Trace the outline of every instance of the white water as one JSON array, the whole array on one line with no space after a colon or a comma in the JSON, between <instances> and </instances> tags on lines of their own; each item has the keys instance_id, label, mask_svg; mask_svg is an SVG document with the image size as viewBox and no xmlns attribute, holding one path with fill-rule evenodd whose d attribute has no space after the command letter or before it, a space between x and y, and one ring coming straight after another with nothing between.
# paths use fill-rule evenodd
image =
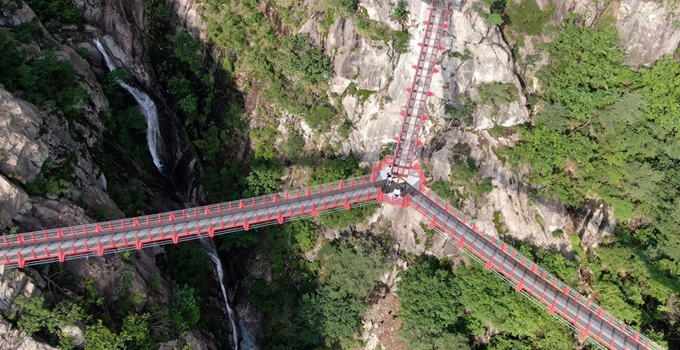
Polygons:
<instances>
[{"instance_id":1,"label":"white water","mask_svg":"<svg viewBox=\"0 0 680 350\"><path fill-rule=\"evenodd\" d=\"M123 88L133 95L140 107L141 111L145 118L147 123L147 139L148 147L155 165L160 172L165 176L165 170L158 153L158 142L161 138L160 134L157 110L154 102L147 94L136 88L129 85L122 81L118 80L117 83ZM94 44L103 56L110 71L115 71L116 67L107 53L105 49L98 39L94 39Z\"/></svg>"},{"instance_id":2,"label":"white water","mask_svg":"<svg viewBox=\"0 0 680 350\"><path fill-rule=\"evenodd\" d=\"M221 261L215 252L208 252L211 259L215 265L218 272L218 276L225 303L231 324L232 328L232 337L235 350L239 350L238 336L236 324L234 320L234 313L230 306L227 295L226 288L224 284L224 274Z\"/></svg>"},{"instance_id":3,"label":"white water","mask_svg":"<svg viewBox=\"0 0 680 350\"><path fill-rule=\"evenodd\" d=\"M154 163L160 172L165 175L164 167L158 155L158 142L161 138L159 128L157 112L155 104L146 93L119 80L116 82L123 88L133 95L138 103L143 114L147 122L147 137L148 147ZM229 303L226 288L224 284L224 273L221 261L217 255L214 245L204 244L209 255L217 270L221 288L229 318L232 326L232 337L235 350L239 350L238 335L238 329L236 325L234 312ZM107 66L110 71L115 71L116 67L107 53L105 49L98 39L94 39L94 43L104 58ZM247 344L255 344L250 335ZM249 347L247 348L255 348L254 345ZM250 334L248 331L243 334Z\"/></svg>"}]
</instances>

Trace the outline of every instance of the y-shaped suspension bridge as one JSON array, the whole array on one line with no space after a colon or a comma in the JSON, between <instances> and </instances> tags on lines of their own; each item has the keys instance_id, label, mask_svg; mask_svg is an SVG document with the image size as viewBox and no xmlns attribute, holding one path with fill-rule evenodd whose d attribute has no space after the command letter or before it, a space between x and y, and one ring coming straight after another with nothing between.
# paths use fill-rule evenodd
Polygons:
<instances>
[{"instance_id":1,"label":"y-shaped suspension bridge","mask_svg":"<svg viewBox=\"0 0 680 350\"><path fill-rule=\"evenodd\" d=\"M522 255L503 241L479 231L477 225L426 186L422 170L417 159L417 150L421 146L420 135L421 123L426 119L426 99L433 94L429 90L433 74L440 72L435 67L439 51L445 49L440 44L443 31L448 28L452 4L447 0L426 1L429 6L426 12L425 28L417 61L413 65L415 72L412 85L408 90L409 97L402 115L404 119L393 155L386 157L368 175L274 194L163 213L48 230L21 233L2 237L0 241L0 264L20 267L115 252L183 241L254 228L317 215L333 210L349 210L353 206L376 202L412 208L429 221L429 226L445 236L450 242L499 276L510 285L569 326L583 338L587 338L600 347L612 349L663 349L660 346L609 313ZM454 0L454 8L459 9L460 1Z\"/></svg>"}]
</instances>

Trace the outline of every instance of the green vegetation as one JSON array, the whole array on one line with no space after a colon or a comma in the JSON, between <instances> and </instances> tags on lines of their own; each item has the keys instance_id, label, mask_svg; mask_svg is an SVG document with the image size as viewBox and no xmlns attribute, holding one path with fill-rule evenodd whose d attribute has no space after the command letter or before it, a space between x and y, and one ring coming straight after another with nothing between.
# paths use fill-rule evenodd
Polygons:
<instances>
[{"instance_id":1,"label":"green vegetation","mask_svg":"<svg viewBox=\"0 0 680 350\"><path fill-rule=\"evenodd\" d=\"M44 35L43 29L40 26L39 21L35 20L31 22L25 22L20 24L16 26L11 30L14 35L14 39L21 43L29 43L34 40L42 39Z\"/></svg>"},{"instance_id":2,"label":"green vegetation","mask_svg":"<svg viewBox=\"0 0 680 350\"><path fill-rule=\"evenodd\" d=\"M351 228L352 226L365 221L369 217L375 213L380 206L377 204L369 204L371 205L362 206L354 208L349 211L336 211L326 214L320 212L321 216L318 219L320 223L329 228L336 229L344 229Z\"/></svg>"},{"instance_id":3,"label":"green vegetation","mask_svg":"<svg viewBox=\"0 0 680 350\"><path fill-rule=\"evenodd\" d=\"M309 329L302 331L302 339L314 345L321 344L336 348L340 347L345 348L354 343L354 335L360 325L360 318L366 311L368 305L367 300L369 292L376 286L375 282L381 273L388 269L381 252L374 247L364 245L344 246L337 247L327 244L318 254L321 267L319 278L320 283L315 292L306 294L303 298L300 307L300 312Z\"/></svg>"},{"instance_id":4,"label":"green vegetation","mask_svg":"<svg viewBox=\"0 0 680 350\"><path fill-rule=\"evenodd\" d=\"M472 337L487 334L487 329L494 329L494 334L488 349L508 349L507 344L521 345L519 348L558 349L572 349L572 336L568 328L554 319L502 281L476 265L466 267L460 266L452 271L450 263L429 258L421 258L413 263L402 275L402 280L399 284L399 294L402 302L399 316L403 319L402 335L413 349L437 349L441 348L462 349L470 349L474 345Z\"/></svg>"},{"instance_id":5,"label":"green vegetation","mask_svg":"<svg viewBox=\"0 0 680 350\"><path fill-rule=\"evenodd\" d=\"M230 75L214 62L207 47L198 39L185 32L177 32L174 27L179 21L175 13L164 0L150 0L144 3L147 11L150 33L155 39L149 53L149 62L157 71L162 88L168 92L173 103L170 107L177 112L185 124L188 140L198 155L203 176L202 183L210 199L214 201L234 198L240 196L243 187L236 177L242 170L242 165L236 159L236 154L233 150L241 147L246 135L246 121L243 115L243 103L241 94L234 89L234 82Z\"/></svg>"},{"instance_id":6,"label":"green vegetation","mask_svg":"<svg viewBox=\"0 0 680 350\"><path fill-rule=\"evenodd\" d=\"M259 251L261 256L271 267L271 279L246 277L242 283L250 290L249 295L252 303L261 306L264 313L264 338L262 344L263 348L286 348L294 344L296 348L311 349L322 347L345 348L355 343L355 336L360 330L360 319L365 313L369 304L369 294L377 287L375 281L387 268L381 248L370 240L370 236L351 238L340 244L324 243L313 262L307 261L301 254L312 249L317 242L319 227L311 221L294 221L282 227L269 227L248 235L258 234L261 240L256 246L250 245ZM233 245L227 248L231 256L243 254L243 246L234 250Z\"/></svg>"},{"instance_id":7,"label":"green vegetation","mask_svg":"<svg viewBox=\"0 0 680 350\"><path fill-rule=\"evenodd\" d=\"M577 206L587 198L601 198L614 208L619 224L616 238L604 244L583 262L593 273L590 279L602 304L624 320L645 330L658 339L662 333L666 339L672 339L678 331L673 325L677 316L673 303L680 290L676 284L680 259L680 222L675 207L680 195L678 137L675 130L680 126L677 119L680 73L680 66L670 58L658 62L651 68L632 69L623 65L623 51L615 28L602 21L590 28L569 24L562 25L555 39L542 47L550 54L550 64L538 72L544 92L534 97L540 107L533 124L521 131L521 143L510 151L512 164L528 163L533 170L527 179L540 195L556 198L570 206Z\"/></svg>"},{"instance_id":8,"label":"green vegetation","mask_svg":"<svg viewBox=\"0 0 680 350\"><path fill-rule=\"evenodd\" d=\"M241 0L229 6L221 6L219 1L208 1L204 12L209 27L208 32L211 37L226 53L223 65L229 73L244 75L247 84L264 91L266 99L293 113L305 115L313 106L322 104L326 99L317 85L331 76L329 60L324 57L320 48L312 46L308 37L302 34L296 35L282 35L276 32L274 22L263 13L257 2ZM356 11L354 0L343 4L335 3L340 8L352 12Z\"/></svg>"},{"instance_id":9,"label":"green vegetation","mask_svg":"<svg viewBox=\"0 0 680 350\"><path fill-rule=\"evenodd\" d=\"M493 221L494 227L499 236L503 236L507 234L508 233L508 229L505 225L503 217L501 212L499 211L494 211L493 217Z\"/></svg>"},{"instance_id":10,"label":"green vegetation","mask_svg":"<svg viewBox=\"0 0 680 350\"><path fill-rule=\"evenodd\" d=\"M624 88L624 83L632 79L630 70L623 65L623 56L615 26L607 26L597 29L565 25L553 41L545 45L544 49L550 52L550 66L539 73L543 86L542 97L550 101L559 102L563 104L569 109L571 118L577 123L584 123L599 110L619 100Z\"/></svg>"},{"instance_id":11,"label":"green vegetation","mask_svg":"<svg viewBox=\"0 0 680 350\"><path fill-rule=\"evenodd\" d=\"M87 100L87 96L82 88L77 85L75 72L70 62L58 59L55 51L47 51L37 57L28 59L17 48L18 43L2 32L0 36L0 49L3 53L3 59L0 65L0 82L10 92L21 90L21 97L40 107L52 109L55 114L69 120L76 120L80 115L80 106ZM26 30L31 34L31 30Z\"/></svg>"},{"instance_id":12,"label":"green vegetation","mask_svg":"<svg viewBox=\"0 0 680 350\"><path fill-rule=\"evenodd\" d=\"M513 85L495 82L493 83L488 83L482 84L479 88L479 103L492 106L492 115L498 115L499 109L500 106L519 101L519 90Z\"/></svg>"},{"instance_id":13,"label":"green vegetation","mask_svg":"<svg viewBox=\"0 0 680 350\"><path fill-rule=\"evenodd\" d=\"M430 185L431 189L455 206L460 206L465 199L472 198L476 201L493 190L493 186L490 178L480 178L478 172L477 166L473 158L467 158L459 153L454 155L455 159L451 169L451 174L448 181L436 181Z\"/></svg>"},{"instance_id":14,"label":"green vegetation","mask_svg":"<svg viewBox=\"0 0 680 350\"><path fill-rule=\"evenodd\" d=\"M506 12L507 20L513 28L526 35L537 35L542 34L542 30L552 17L555 6L554 4L547 4L545 10L541 10L536 0L522 0L518 2L514 1L507 1Z\"/></svg>"},{"instance_id":15,"label":"green vegetation","mask_svg":"<svg viewBox=\"0 0 680 350\"><path fill-rule=\"evenodd\" d=\"M73 158L63 160L61 164L57 166L51 158L47 158L43 166L41 171L35 181L26 185L26 189L30 194L39 195L43 195L48 194L56 196L61 196L67 192L75 175L74 170Z\"/></svg>"},{"instance_id":16,"label":"green vegetation","mask_svg":"<svg viewBox=\"0 0 680 350\"><path fill-rule=\"evenodd\" d=\"M76 24L80 29L83 25L83 18L78 8L69 0L24 0L36 14L42 23L46 23L54 21L66 24Z\"/></svg>"},{"instance_id":17,"label":"green vegetation","mask_svg":"<svg viewBox=\"0 0 680 350\"><path fill-rule=\"evenodd\" d=\"M70 339L68 335L62 333L60 326L73 325L77 322L81 321L85 316L84 312L76 303L66 300L58 304L51 310L46 309L43 305L44 301L43 297L37 297L28 299L23 296L18 296L14 302L14 306L20 316L15 319L18 327L30 335L38 334L47 335L45 338L50 340L53 344L68 343Z\"/></svg>"},{"instance_id":18,"label":"green vegetation","mask_svg":"<svg viewBox=\"0 0 680 350\"><path fill-rule=\"evenodd\" d=\"M485 19L485 23L489 26L503 25L504 21L502 14L503 14L503 9L506 4L506 0L484 0L481 2L474 2L472 8L481 16Z\"/></svg>"},{"instance_id":19,"label":"green vegetation","mask_svg":"<svg viewBox=\"0 0 680 350\"><path fill-rule=\"evenodd\" d=\"M472 117L476 107L475 103L473 102L467 94L463 93L453 97L452 104L445 104L445 112L448 117L453 120L457 120L461 123L467 126L471 126L474 121Z\"/></svg>"},{"instance_id":20,"label":"green vegetation","mask_svg":"<svg viewBox=\"0 0 680 350\"><path fill-rule=\"evenodd\" d=\"M352 82L351 82L346 89L345 92L347 94L353 95L358 97L361 103L363 103L372 95L377 91L370 90L360 89L357 88L356 83Z\"/></svg>"},{"instance_id":21,"label":"green vegetation","mask_svg":"<svg viewBox=\"0 0 680 350\"><path fill-rule=\"evenodd\" d=\"M406 21L408 17L409 12L407 8L408 4L409 3L405 0L398 0L394 9L394 17L397 21L402 22Z\"/></svg>"},{"instance_id":22,"label":"green vegetation","mask_svg":"<svg viewBox=\"0 0 680 350\"><path fill-rule=\"evenodd\" d=\"M305 141L302 135L296 131L292 127L288 127L288 136L283 146L283 153L285 157L292 160L296 160L300 158L304 150L305 145Z\"/></svg>"},{"instance_id":23,"label":"green vegetation","mask_svg":"<svg viewBox=\"0 0 680 350\"><path fill-rule=\"evenodd\" d=\"M85 329L86 348L96 350L123 349L129 348L142 349L154 349L158 340L149 333L150 323L150 316L146 314L130 314L124 317L118 332L114 331L101 320L92 320L91 316L86 315L85 310L76 303L66 300L59 302L51 309L45 308L43 298L39 297L28 299L20 295L15 301L15 306L18 311L18 317L11 317L16 320L18 327L30 335L39 335L53 345L66 349L72 349L75 341L62 331L63 327L75 325L82 322L86 324Z\"/></svg>"},{"instance_id":24,"label":"green vegetation","mask_svg":"<svg viewBox=\"0 0 680 350\"><path fill-rule=\"evenodd\" d=\"M407 45L409 37L408 33L405 31L390 29L388 25L382 22L369 19L367 14L362 14L355 17L357 22L356 25L357 34L368 38L372 40L379 40L383 41L387 44L392 43L394 50L398 53L405 53L407 50Z\"/></svg>"}]
</instances>

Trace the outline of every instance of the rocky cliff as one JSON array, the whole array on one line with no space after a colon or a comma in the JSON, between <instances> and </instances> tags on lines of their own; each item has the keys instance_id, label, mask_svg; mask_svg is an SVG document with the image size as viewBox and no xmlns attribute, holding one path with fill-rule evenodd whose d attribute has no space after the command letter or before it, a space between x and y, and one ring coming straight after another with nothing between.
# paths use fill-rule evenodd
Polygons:
<instances>
[{"instance_id":1,"label":"rocky cliff","mask_svg":"<svg viewBox=\"0 0 680 350\"><path fill-rule=\"evenodd\" d=\"M626 63L633 66L647 66L675 51L680 41L680 29L678 25L680 4L674 1L623 0L610 2L604 1L574 0L563 1L545 0L537 0L543 10L552 4L553 8L553 23L559 23L565 20L570 13L577 13L588 27L597 19L607 14L612 16L625 47Z\"/></svg>"},{"instance_id":2,"label":"rocky cliff","mask_svg":"<svg viewBox=\"0 0 680 350\"><path fill-rule=\"evenodd\" d=\"M131 73L137 83L158 100L162 114L163 136L166 140L163 157L173 169L173 184L182 198L170 201L158 194L157 209L200 202L204 198L198 182L198 164L186 145L182 126L164 100L164 92L157 87L157 77L148 62L148 25L143 1L110 1L76 0L87 24L81 32L65 23L54 37L40 26L47 39L25 44L21 50L35 56L56 46L58 59L70 62L76 72L78 84L87 94L81 119L64 121L44 106L29 104L20 93L0 87L0 229L29 230L93 221L92 215L106 211L111 218L124 215L107 195L107 179L95 164L93 150L102 141L104 130L100 116L110 105L95 74L103 75L107 69L89 40L100 37L118 66ZM432 121L425 123L423 158L429 181L450 181L454 164L473 164L480 178L488 179L491 187L477 196L468 196L455 203L478 220L480 227L490 234L502 235L569 252L572 240L563 231L579 231L584 245L595 246L602 236L612 233L611 213L599 203L589 203L571 218L562 204L532 197L528 187L495 150L515 144L517 137L511 133L491 133L493 126L509 127L529 121L530 115L522 89L540 90L535 73L545 62L536 46L551 39L550 34L525 37L525 45L513 51L501 27L489 24L477 7L482 1L469 0L452 15L451 27L444 34L440 74L436 74L431 89L434 94L427 109ZM320 150L337 143L342 152L360 154L365 165L375 164L384 148L399 131L403 106L422 32L421 22L426 5L417 0L408 1L409 16L404 22L395 21L393 0L360 0L360 13L392 30L406 30L409 35L406 52L382 40L374 40L361 33L355 19L338 16L329 24L323 14L313 12L300 27L332 60L333 75L329 85L329 98L354 125L347 140L332 133L325 138L311 138L313 131L298 120L313 148ZM542 9L552 9L552 24L563 22L573 11L584 25L593 25L600 17L611 16L626 47L626 63L637 66L647 65L677 50L680 34L676 24L680 5L673 2L633 0L611 1L571 0L567 1L537 0ZM120 276L132 272L132 284L141 295L167 304L171 293L166 284L153 294L148 287L158 270L151 257L142 251L128 263L116 257L69 263L66 267L81 280L96 279L95 287L103 296L121 284ZM429 242L420 221L396 208L384 208L374 219L375 226L388 225L401 250L445 256L457 253L439 237ZM17 271L0 274L3 284L0 308L7 311L18 294L38 296L44 282ZM171 3L186 29L195 36L207 39L199 2L186 0ZM34 194L27 187L52 170L68 167L71 181L60 186L59 194ZM0 28L4 32L35 19L30 7L3 0ZM2 348L48 348L13 329L5 320L0 325L14 342ZM485 103L482 90L491 85L508 87L512 96L503 103ZM460 108L467 97L473 107L466 121L451 115L451 108ZM190 336L199 347L214 346L200 336ZM243 315L257 323L257 310ZM469 191L470 183L453 189L462 193ZM302 2L306 11L313 8L315 1ZM163 346L170 349L179 343L171 341ZM539 56L531 65L526 63L531 56ZM348 92L350 85L363 94ZM245 302L236 308L251 310Z\"/></svg>"},{"instance_id":3,"label":"rocky cliff","mask_svg":"<svg viewBox=\"0 0 680 350\"><path fill-rule=\"evenodd\" d=\"M147 17L148 5L141 1L74 1L75 5L81 10L89 32L83 39L99 38L111 55L115 65L131 73L135 80L149 93L156 103L159 115L161 134L163 141L159 149L164 165L168 167L172 184L180 198L186 205L202 203L204 199L203 189L200 185L200 172L197 162L188 145L183 127L172 109L168 107L166 100L167 96L158 86L158 81L153 68L149 61L149 40L154 40L150 36ZM197 2L181 1L173 4L185 26L193 33L200 36L200 31L205 27L197 12ZM91 46L87 49L97 56L95 48ZM106 71L105 65L100 66Z\"/></svg>"},{"instance_id":4,"label":"rocky cliff","mask_svg":"<svg viewBox=\"0 0 680 350\"><path fill-rule=\"evenodd\" d=\"M98 29L87 25L82 32L67 22L56 27L56 35L48 32L27 4L3 0L0 4L0 34L13 38L20 28L32 28L33 40L22 39L18 49L28 60L38 59L53 51L58 62L65 62L74 69L74 84L83 91L84 99L76 106L79 115L75 118L65 117L49 103L33 104L26 100L27 92L20 90L12 92L0 84L0 228L4 233L74 225L106 218L120 218L125 215L110 198L107 190L108 182L98 159L104 139L104 128L101 116L108 113L109 101L95 73L101 78L107 70L90 39L104 35ZM15 312L14 301L18 296L32 298L43 296L48 304L53 304L67 296L84 293L85 284L93 282L89 293L100 296L108 303L116 303L132 294L142 297L143 303L135 304L138 309L155 304L169 306L173 297L172 288L162 279L152 252L139 251L124 259L118 255L68 262L57 268L64 270L56 274L51 274L51 264L38 269L0 270L0 311L11 318ZM91 4L82 3L93 24L111 30L111 43L115 38L126 44L119 49L132 53L117 56L144 83L152 83L143 63L142 31L126 22L128 18L136 25L143 25L143 18L131 16L128 5L108 3L110 7L100 12ZM0 322L0 349L53 349L49 345L18 330L14 324L2 318ZM165 210L182 205L173 200L172 188L151 185L147 188L158 204L148 210ZM164 348L173 348L178 343L193 344L198 348L216 348L215 344L199 334L188 333L184 339L168 343ZM61 332L70 335L77 346L83 346L84 336L82 325L63 324ZM196 179L192 179L186 189L186 202L201 201L202 193ZM186 148L180 155L181 146L174 146L175 164L190 163L192 158ZM69 276L69 287L63 287L63 278L59 283L41 276L49 276L53 279ZM195 176L193 172L182 169L181 176ZM112 11L117 8L126 13ZM117 173L121 178L127 174ZM140 2L139 13L143 13ZM182 160L188 153L189 159Z\"/></svg>"}]
</instances>

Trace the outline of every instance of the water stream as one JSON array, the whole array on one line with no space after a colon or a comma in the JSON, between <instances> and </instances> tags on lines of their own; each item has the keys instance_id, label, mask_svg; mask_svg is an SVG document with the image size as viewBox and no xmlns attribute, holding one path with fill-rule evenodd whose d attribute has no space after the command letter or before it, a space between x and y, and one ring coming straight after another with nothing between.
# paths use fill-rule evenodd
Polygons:
<instances>
[{"instance_id":1,"label":"water stream","mask_svg":"<svg viewBox=\"0 0 680 350\"><path fill-rule=\"evenodd\" d=\"M117 83L124 89L134 96L147 122L147 139L148 147L154 163L157 168L163 175L167 176L164 166L158 154L158 144L161 139L157 111L155 104L151 98L145 93L138 89L129 85L119 79ZM238 333L238 329L236 325L234 312L229 303L226 287L224 283L224 273L221 261L218 256L214 245L206 242L202 242L217 270L221 288L232 329L232 336L233 346L235 350L239 350ZM94 39L94 43L104 58L107 66L110 71L115 71L116 67L113 63L102 44L98 39ZM249 349L254 347L246 346Z\"/></svg>"},{"instance_id":2,"label":"water stream","mask_svg":"<svg viewBox=\"0 0 680 350\"><path fill-rule=\"evenodd\" d=\"M148 148L151 154L154 163L157 169L165 176L168 175L158 153L158 144L161 139L157 110L154 102L147 94L140 90L127 84L121 80L117 80L118 84L132 95L140 106L140 109L147 122L147 138ZM98 39L94 39L93 42L104 58L107 66L111 72L115 71L116 67L109 56L101 43Z\"/></svg>"},{"instance_id":3,"label":"water stream","mask_svg":"<svg viewBox=\"0 0 680 350\"><path fill-rule=\"evenodd\" d=\"M211 259L215 265L218 272L218 276L226 307L228 313L232 328L232 337L234 348L235 350L239 349L238 335L235 320L234 313L229 303L226 288L224 282L224 274L221 260L219 258L216 252L208 252Z\"/></svg>"}]
</instances>

